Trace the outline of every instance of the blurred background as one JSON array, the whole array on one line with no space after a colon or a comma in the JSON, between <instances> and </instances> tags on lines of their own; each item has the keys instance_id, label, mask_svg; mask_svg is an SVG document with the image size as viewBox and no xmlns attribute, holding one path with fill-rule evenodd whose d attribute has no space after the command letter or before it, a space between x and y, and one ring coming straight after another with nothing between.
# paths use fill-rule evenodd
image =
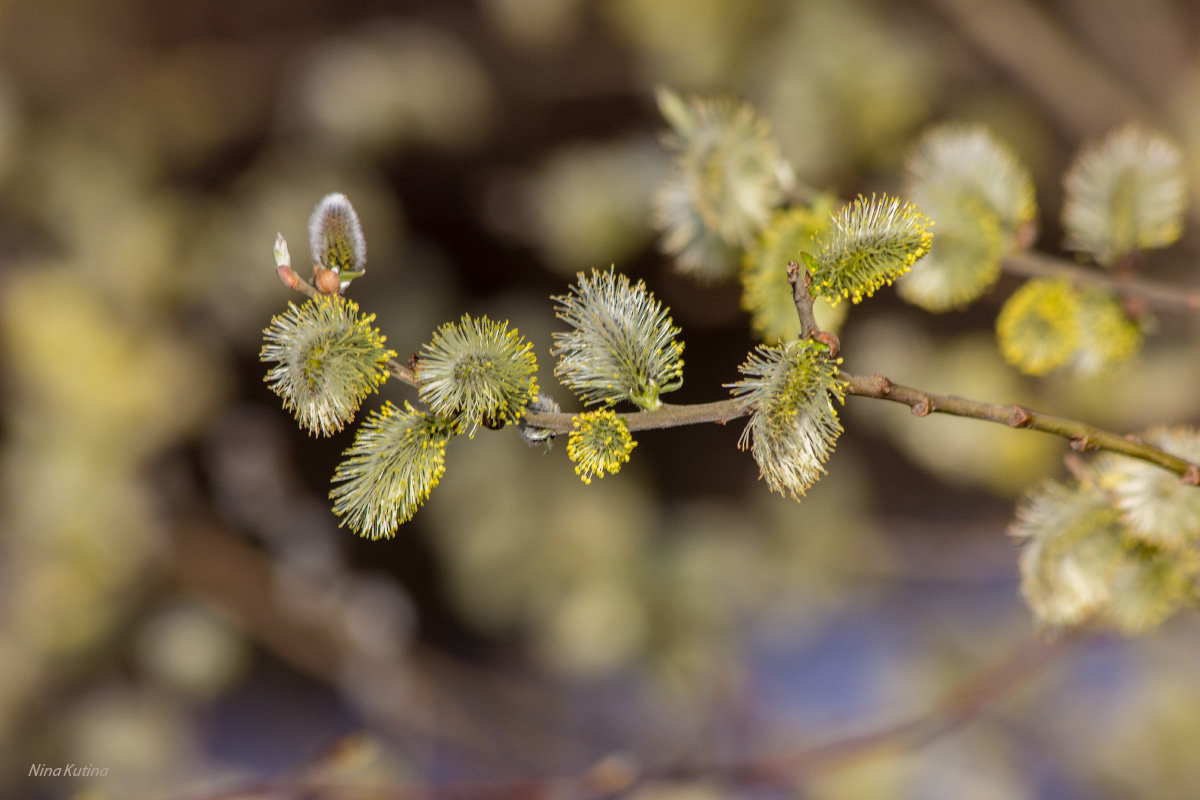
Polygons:
<instances>
[{"instance_id":1,"label":"blurred background","mask_svg":"<svg viewBox=\"0 0 1200 800\"><path fill-rule=\"evenodd\" d=\"M263 383L261 329L295 297L275 278L270 249L282 231L303 274L307 216L323 193L342 190L354 201L368 238L368 274L349 290L404 357L463 311L510 319L536 345L547 392L575 409L551 373L552 303L580 271L616 264L668 303L687 343L683 403L720 399L753 342L735 282L702 285L676 274L655 243L651 200L667 165L653 88L734 93L762 109L803 181L848 195L899 187L904 154L927 125L956 119L987 122L1028 164L1038 184L1042 250L1060 253L1060 176L1078 147L1135 118L1178 140L1200 187L1200 5L1182 0L871 1L867 0L259 0L0 0L0 796L27 798L635 797L639 800L750 798L1192 798L1200 786L1200 623L1184 617L1137 641L1096 634L1071 644L1041 645L1018 593L1015 546L1004 533L1019 491L1062 470L1063 442L973 421L913 418L905 408L851 398L829 474L800 505L768 492L737 442L741 424L644 433L622 473L582 486L558 442L547 454L506 430L452 443L443 484L393 541L359 541L329 513L328 481L351 433L319 441L302 432ZM847 369L984 400L1024 403L1124 431L1159 422L1200 422L1196 321L1164 314L1137 362L1097 378L1024 379L999 360L990 327L1011 278L968 311L932 316L899 303L891 291L852 311L842 333ZM1151 277L1196 285L1196 226L1148 264ZM107 774L53 777L37 771L71 765ZM383 397L413 399L406 386L387 385Z\"/></svg>"}]
</instances>

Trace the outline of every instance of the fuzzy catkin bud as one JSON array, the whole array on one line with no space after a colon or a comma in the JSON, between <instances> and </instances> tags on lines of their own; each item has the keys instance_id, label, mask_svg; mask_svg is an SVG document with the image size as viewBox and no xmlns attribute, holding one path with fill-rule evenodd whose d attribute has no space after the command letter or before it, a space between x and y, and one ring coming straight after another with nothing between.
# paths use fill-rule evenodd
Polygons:
<instances>
[{"instance_id":1,"label":"fuzzy catkin bud","mask_svg":"<svg viewBox=\"0 0 1200 800\"><path fill-rule=\"evenodd\" d=\"M827 346L813 340L797 340L782 345L757 347L739 370L745 377L729 386L744 406L752 408L753 412L739 442L741 449L750 449L770 490L799 500L819 478L842 430L833 401L842 398L843 391L838 381L838 361L829 357Z\"/></svg>"},{"instance_id":2,"label":"fuzzy catkin bud","mask_svg":"<svg viewBox=\"0 0 1200 800\"><path fill-rule=\"evenodd\" d=\"M573 329L553 334L554 344L553 353L560 358L554 373L586 403L614 403L626 399L648 410L661 406L660 395L682 386L682 344L675 339L680 330L674 326L668 313L641 281L632 285L628 278L611 270L593 272L590 278L580 272L578 283L569 294L553 298L558 305L556 315Z\"/></svg>"},{"instance_id":3,"label":"fuzzy catkin bud","mask_svg":"<svg viewBox=\"0 0 1200 800\"><path fill-rule=\"evenodd\" d=\"M1075 352L1080 339L1079 313L1079 295L1066 281L1038 279L1029 281L1006 301L996 320L996 329L999 346L1005 360L1027 374L1044 375L1068 363Z\"/></svg>"},{"instance_id":4,"label":"fuzzy catkin bud","mask_svg":"<svg viewBox=\"0 0 1200 800\"><path fill-rule=\"evenodd\" d=\"M1133 357L1140 349L1143 337L1141 329L1125 312L1115 297L1103 291L1083 290L1078 293L1077 314L1076 318L1080 333L1078 345L1071 361L1072 367L1081 374L1093 375Z\"/></svg>"},{"instance_id":5,"label":"fuzzy catkin bud","mask_svg":"<svg viewBox=\"0 0 1200 800\"><path fill-rule=\"evenodd\" d=\"M1122 456L1113 456L1105 460L1101 480L1102 485L1110 491L1125 522L1134 536L1140 540L1179 553L1186 549L1200 549L1200 488L1184 484L1173 474L1146 462ZM1200 432L1184 426L1155 427L1141 436L1147 443L1164 451L1194 463L1200 463Z\"/></svg>"},{"instance_id":6,"label":"fuzzy catkin bud","mask_svg":"<svg viewBox=\"0 0 1200 800\"><path fill-rule=\"evenodd\" d=\"M366 245L360 221L356 212L345 195L340 193L332 193L325 196L316 206L309 220L309 239L313 260L318 269L314 277L318 279L321 269L330 271L341 278L339 289L343 290L353 278L365 274ZM322 288L328 295L332 292Z\"/></svg>"},{"instance_id":7,"label":"fuzzy catkin bud","mask_svg":"<svg viewBox=\"0 0 1200 800\"><path fill-rule=\"evenodd\" d=\"M1182 155L1175 145L1163 137L1132 125L1117 131L1098 144L1082 151L1064 178L1066 193L1063 212L1067 248L1091 254L1099 264L1112 267L1124 256L1142 249L1167 246L1179 238L1187 198Z\"/></svg>"},{"instance_id":8,"label":"fuzzy catkin bud","mask_svg":"<svg viewBox=\"0 0 1200 800\"><path fill-rule=\"evenodd\" d=\"M937 223L937 234L928 255L897 281L898 292L905 300L935 312L962 307L979 297L999 276L1001 258L1010 251L1027 246L1032 235L1037 208L1032 178L1011 150L980 125L951 125L936 128L924 135L907 160L907 196Z\"/></svg>"},{"instance_id":9,"label":"fuzzy catkin bud","mask_svg":"<svg viewBox=\"0 0 1200 800\"><path fill-rule=\"evenodd\" d=\"M908 271L916 261L928 253L933 240L932 221L912 205L884 195L877 197L868 198L860 196L833 215L831 224L814 237L813 247L818 249L817 255L801 254L812 276L810 290L815 297L828 297L833 304L846 297L856 304Z\"/></svg>"},{"instance_id":10,"label":"fuzzy catkin bud","mask_svg":"<svg viewBox=\"0 0 1200 800\"><path fill-rule=\"evenodd\" d=\"M1020 563L1022 593L1041 624L1054 628L1070 626L1107 607L1112 596L1113 580L1124 558L1123 533L1118 514L1108 503L1102 491L1074 488L1058 483L1049 483L1024 498L1009 533L1023 541Z\"/></svg>"},{"instance_id":11,"label":"fuzzy catkin bud","mask_svg":"<svg viewBox=\"0 0 1200 800\"><path fill-rule=\"evenodd\" d=\"M346 459L338 467L332 479L334 484L329 496L334 502L334 513L357 534L369 539L390 538L400 525L412 517L444 474L446 446L454 434L456 424L451 420L417 411L408 404L402 410L388 402L380 411L371 414L359 429L353 446L345 451Z\"/></svg>"},{"instance_id":12,"label":"fuzzy catkin bud","mask_svg":"<svg viewBox=\"0 0 1200 800\"><path fill-rule=\"evenodd\" d=\"M1200 555L1194 537L1182 536L1172 528L1179 523L1195 529L1195 517L1188 521L1188 510L1172 507L1179 501L1187 502L1186 495L1158 495L1167 484L1157 484L1151 475L1124 476L1124 466L1136 464L1167 477L1169 487L1193 492L1195 487L1180 487L1176 477L1159 468L1121 456L1106 456L1090 467L1076 483L1050 482L1027 494L1018 507L1010 533L1023 541L1020 559L1022 593L1040 624L1051 629L1072 627L1095 615L1130 634L1156 627L1177 610L1198 604L1197 581L1200 576ZM1132 527L1147 522L1160 511L1154 530Z\"/></svg>"},{"instance_id":13,"label":"fuzzy catkin bud","mask_svg":"<svg viewBox=\"0 0 1200 800\"><path fill-rule=\"evenodd\" d=\"M374 315L360 315L356 303L335 295L315 298L299 306L289 303L289 311L275 317L264 333L264 345L260 354L260 361L274 364L265 379L272 390L282 398L285 406L310 433L327 436L341 430L352 418L363 400L388 378L388 360L396 355L385 347L385 338L373 325Z\"/></svg>"},{"instance_id":14,"label":"fuzzy catkin bud","mask_svg":"<svg viewBox=\"0 0 1200 800\"><path fill-rule=\"evenodd\" d=\"M495 322L486 317L473 318L465 314L458 323L447 323L437 330L431 342L424 345L415 371L419 394L435 413L447 417L457 417L465 430L472 435L480 424L499 426L517 420L524 414L525 408L537 395L537 364L532 345L515 330L509 330L506 322Z\"/></svg>"},{"instance_id":15,"label":"fuzzy catkin bud","mask_svg":"<svg viewBox=\"0 0 1200 800\"><path fill-rule=\"evenodd\" d=\"M769 123L751 107L726 98L684 98L664 88L658 95L660 110L674 129L666 144L675 153L674 170L658 198L657 226L663 231L663 249L675 257L679 269L702 278L713 279L727 276L736 266L733 250L747 246L767 221L792 181L791 171L770 131Z\"/></svg>"}]
</instances>

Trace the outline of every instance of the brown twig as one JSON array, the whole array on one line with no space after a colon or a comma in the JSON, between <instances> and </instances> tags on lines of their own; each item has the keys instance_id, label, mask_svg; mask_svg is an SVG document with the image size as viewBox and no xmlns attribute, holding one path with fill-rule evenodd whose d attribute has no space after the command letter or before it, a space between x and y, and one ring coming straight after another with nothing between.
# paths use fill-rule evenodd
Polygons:
<instances>
[{"instance_id":1,"label":"brown twig","mask_svg":"<svg viewBox=\"0 0 1200 800\"><path fill-rule=\"evenodd\" d=\"M746 404L734 399L700 404L677 405L663 404L658 410L622 413L617 416L626 423L630 431L672 428L696 424L713 423L722 424L748 415L751 410ZM523 420L532 427L550 431L554 434L568 434L572 429L576 415L568 413L554 413L529 410Z\"/></svg>"},{"instance_id":2,"label":"brown twig","mask_svg":"<svg viewBox=\"0 0 1200 800\"><path fill-rule=\"evenodd\" d=\"M820 330L815 318L813 308L813 300L809 291L811 280L811 274L806 268L802 268L796 261L789 261L786 270L787 279L793 290L793 299L801 327L800 337L805 339L810 338Z\"/></svg>"},{"instance_id":3,"label":"brown twig","mask_svg":"<svg viewBox=\"0 0 1200 800\"><path fill-rule=\"evenodd\" d=\"M820 341L828 346L830 356L836 357L840 351L840 340L833 333L821 330L816 321L813 308L814 300L809 290L812 278L808 269L800 266L796 261L789 261L787 267L787 279L793 290L793 299L801 326L801 338Z\"/></svg>"},{"instance_id":4,"label":"brown twig","mask_svg":"<svg viewBox=\"0 0 1200 800\"><path fill-rule=\"evenodd\" d=\"M1017 405L1003 405L979 402L951 395L938 395L895 383L882 376L875 375L868 378L842 373L847 394L891 401L908 405L915 416L925 416L931 413L940 413L989 421L1017 428L1041 431L1068 439L1075 450L1107 450L1140 459L1155 464L1180 476L1183 482L1192 485L1200 485L1200 466L1129 437L1124 437L1073 419L1048 414Z\"/></svg>"},{"instance_id":5,"label":"brown twig","mask_svg":"<svg viewBox=\"0 0 1200 800\"><path fill-rule=\"evenodd\" d=\"M416 387L417 385L413 368L392 358L388 360L389 373L395 378L411 386Z\"/></svg>"},{"instance_id":6,"label":"brown twig","mask_svg":"<svg viewBox=\"0 0 1200 800\"><path fill-rule=\"evenodd\" d=\"M650 412L628 412L617 415L627 424L630 431L671 428L713 422L720 424L748 415L749 411L743 404L734 399L709 403L681 405L664 404L657 410ZM522 421L534 428L545 430L557 435L570 433L577 415L571 413L547 412L528 409ZM414 369L391 358L388 363L390 374L402 382L415 387L416 383Z\"/></svg>"}]
</instances>

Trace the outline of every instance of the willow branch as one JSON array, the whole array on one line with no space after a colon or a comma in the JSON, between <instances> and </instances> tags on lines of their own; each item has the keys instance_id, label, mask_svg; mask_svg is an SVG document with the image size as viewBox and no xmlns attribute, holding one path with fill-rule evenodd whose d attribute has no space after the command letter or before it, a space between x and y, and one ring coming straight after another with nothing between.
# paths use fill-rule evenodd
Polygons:
<instances>
[{"instance_id":1,"label":"willow branch","mask_svg":"<svg viewBox=\"0 0 1200 800\"><path fill-rule=\"evenodd\" d=\"M864 377L842 372L841 376L846 394L901 403L909 406L915 416L939 413L982 420L1002 424L1012 428L1039 431L1067 439L1075 451L1106 450L1147 461L1179 475L1185 484L1200 485L1200 466L1147 444L1133 437L1123 436L1074 419L1049 414L1015 404L1004 405L981 402L952 395L940 395L896 383L880 375ZM631 431L669 428L695 424L712 423L722 424L748 415L753 409L738 399L691 405L665 405L657 410L621 414ZM574 419L573 414L538 412L529 410L525 418L527 425L559 434L569 433Z\"/></svg>"},{"instance_id":2,"label":"willow branch","mask_svg":"<svg viewBox=\"0 0 1200 800\"><path fill-rule=\"evenodd\" d=\"M998 423L1013 428L1040 431L1067 439L1075 451L1106 450L1147 461L1177 474L1185 484L1200 485L1200 465L1184 460L1132 437L1120 435L1074 419L1049 414L1015 404L1004 405L971 400L953 395L940 395L896 383L881 375L858 376L842 371L841 376L846 394L907 404L916 416L940 413ZM653 411L627 412L618 415L632 431L663 429L709 423L723 424L749 415L753 409L738 398L699 404L676 405L666 404ZM537 411L529 408L523 420L528 426L560 435L571 433L576 415L570 413ZM393 359L388 363L392 376L405 383L415 386L415 379L411 368Z\"/></svg>"},{"instance_id":3,"label":"willow branch","mask_svg":"<svg viewBox=\"0 0 1200 800\"><path fill-rule=\"evenodd\" d=\"M708 423L724 424L732 420L748 416L752 409L739 400L730 399L711 403L679 405L663 404L658 410L623 413L616 415L625 422L630 431L661 429ZM550 431L555 434L565 434L571 432L576 415L567 413L552 413L529 410L522 420L532 427Z\"/></svg>"},{"instance_id":4,"label":"willow branch","mask_svg":"<svg viewBox=\"0 0 1200 800\"><path fill-rule=\"evenodd\" d=\"M625 421L630 431L671 428L704 423L723 423L749 415L750 409L736 399L708 403L680 405L664 404L656 411L630 412L618 414L619 418ZM531 427L548 431L556 435L570 433L577 414L539 411L528 408L522 421ZM389 359L388 365L391 376L411 386L417 386L412 368L394 359Z\"/></svg>"},{"instance_id":5,"label":"willow branch","mask_svg":"<svg viewBox=\"0 0 1200 800\"><path fill-rule=\"evenodd\" d=\"M1023 252L1010 255L1003 260L1002 267L1006 272L1027 277L1064 279L1077 286L1087 286L1105 289L1126 298L1144 303L1148 306L1168 310L1200 312L1200 289L1188 289L1120 274L1112 274L1092 268L1083 267L1065 260L1033 252Z\"/></svg>"},{"instance_id":6,"label":"willow branch","mask_svg":"<svg viewBox=\"0 0 1200 800\"><path fill-rule=\"evenodd\" d=\"M1200 485L1200 465L1184 460L1130 436L1123 436L1074 419L1049 414L1015 404L1004 405L971 400L953 395L939 395L896 383L881 375L858 376L842 371L841 376L846 394L907 404L916 416L940 413L998 423L1013 428L1041 431L1067 439L1075 451L1106 450L1149 462L1177 474L1185 484ZM739 398L706 403L680 405L664 404L657 410L622 413L618 415L632 431L663 429L710 423L723 424L749 415L754 409ZM576 414L527 409L523 422L530 427L559 435L570 434ZM416 387L414 369L391 358L388 363L391 376L408 385ZM814 337L819 339L823 332L815 331Z\"/></svg>"},{"instance_id":7,"label":"willow branch","mask_svg":"<svg viewBox=\"0 0 1200 800\"><path fill-rule=\"evenodd\" d=\"M1172 455L1132 437L1119 435L1076 420L1044 413L1018 405L999 405L970 400L952 395L938 395L895 383L883 376L859 377L842 372L847 394L891 401L908 405L915 416L939 413L972 418L1053 434L1069 440L1075 451L1105 450L1133 457L1155 464L1180 476L1183 484L1200 485L1200 466Z\"/></svg>"}]
</instances>

